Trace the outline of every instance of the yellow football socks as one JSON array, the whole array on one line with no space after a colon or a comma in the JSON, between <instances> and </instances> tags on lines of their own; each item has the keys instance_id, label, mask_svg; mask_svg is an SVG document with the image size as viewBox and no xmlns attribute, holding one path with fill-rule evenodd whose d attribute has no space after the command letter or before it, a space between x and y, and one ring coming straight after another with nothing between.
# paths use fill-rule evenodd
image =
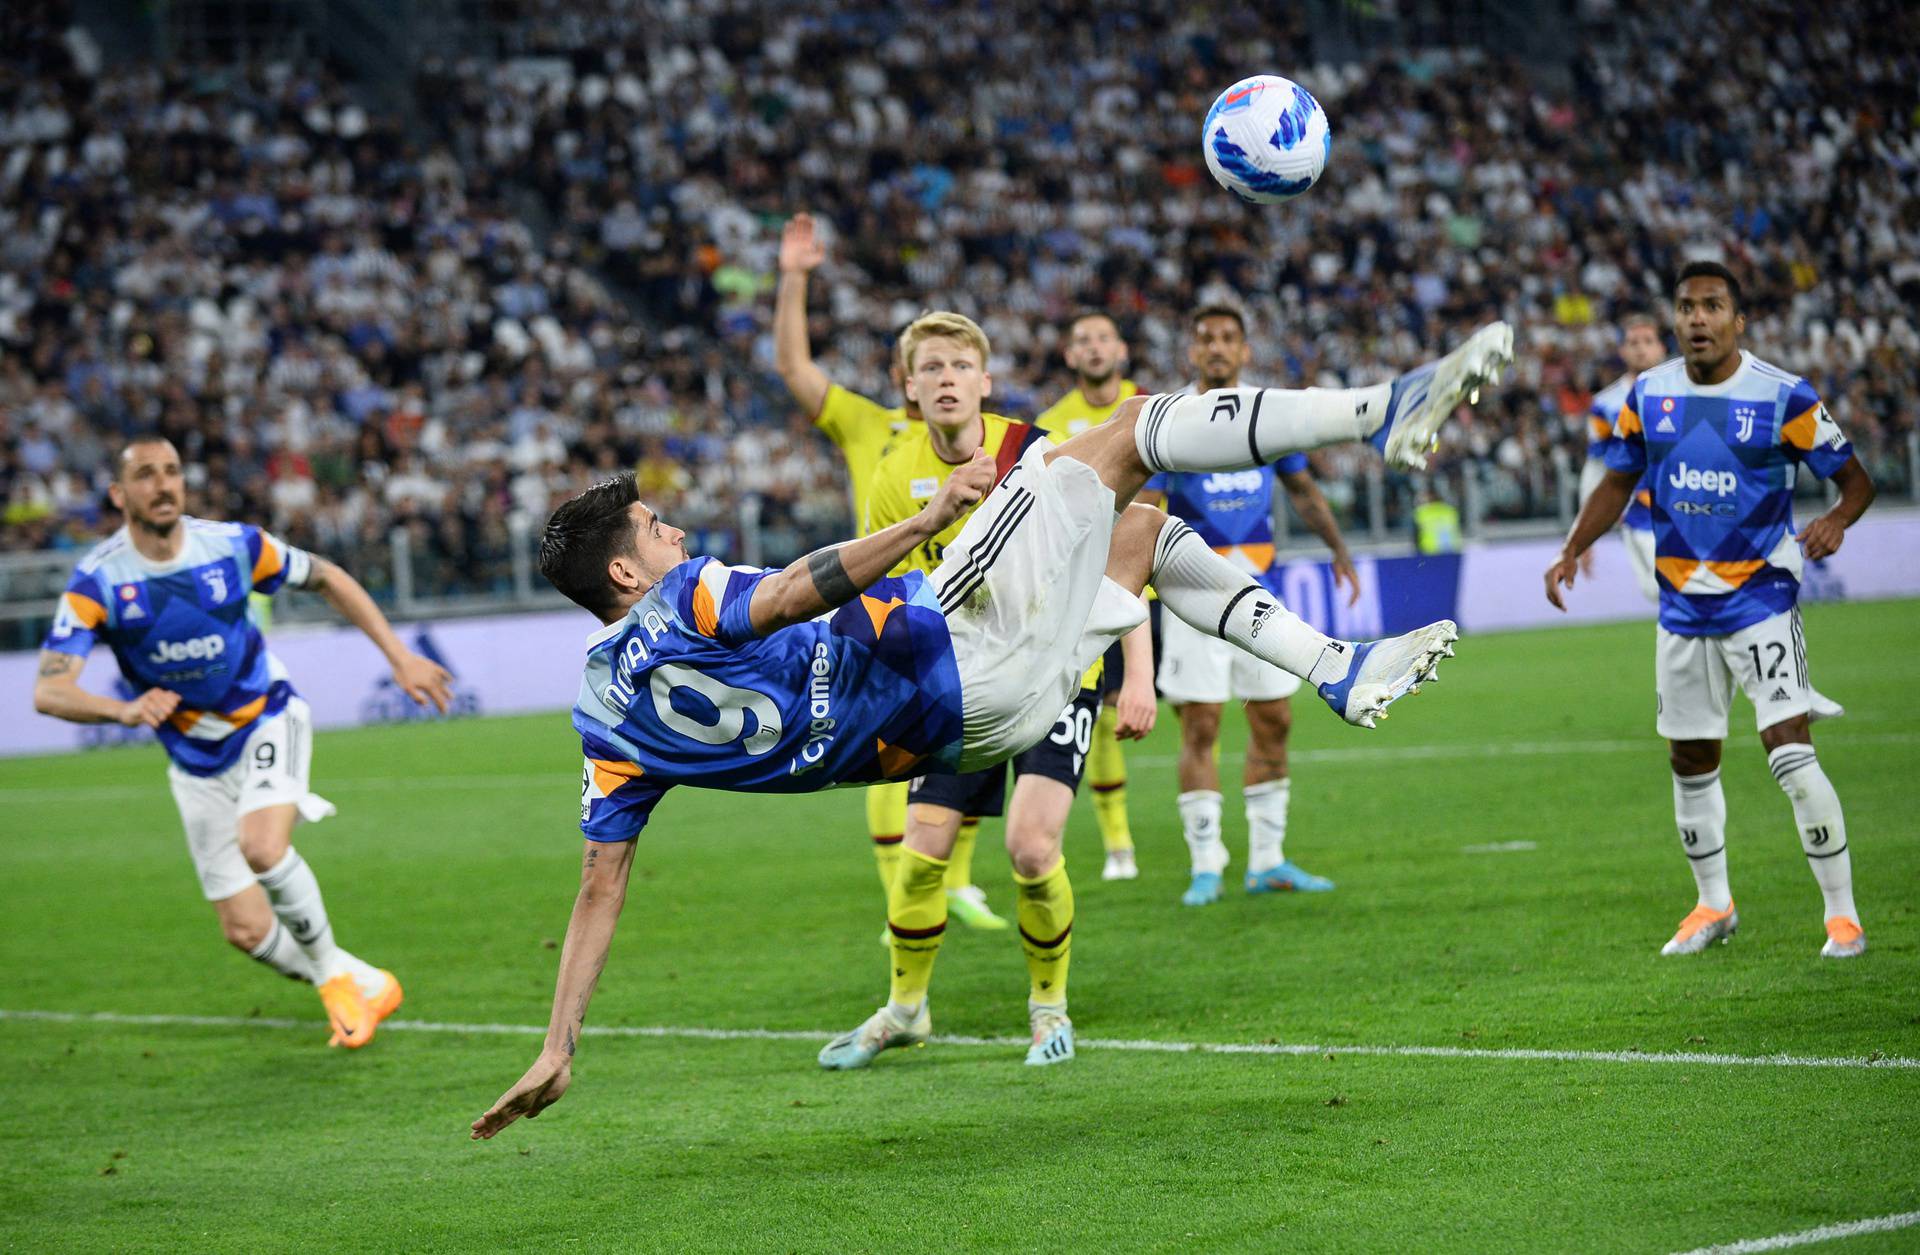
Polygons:
<instances>
[{"instance_id":1,"label":"yellow football socks","mask_svg":"<svg viewBox=\"0 0 1920 1255\"><path fill-rule=\"evenodd\" d=\"M1103 845L1108 852L1133 849L1126 799L1127 776L1124 755L1115 733L1117 715L1114 707L1104 705L1094 727L1089 753L1086 776L1091 788L1096 817Z\"/></svg>"},{"instance_id":2,"label":"yellow football socks","mask_svg":"<svg viewBox=\"0 0 1920 1255\"><path fill-rule=\"evenodd\" d=\"M877 870L884 892L889 894L898 865L906 823L908 785L904 782L871 785L865 791L867 818Z\"/></svg>"},{"instance_id":3,"label":"yellow football socks","mask_svg":"<svg viewBox=\"0 0 1920 1255\"><path fill-rule=\"evenodd\" d=\"M892 954L890 998L898 1007L916 1007L925 999L933 967L947 923L948 907L943 880L948 861L933 858L901 845L898 872L890 888L888 920Z\"/></svg>"},{"instance_id":4,"label":"yellow football socks","mask_svg":"<svg viewBox=\"0 0 1920 1255\"><path fill-rule=\"evenodd\" d=\"M1070 936L1074 917L1074 898L1063 857L1047 872L1031 879L1014 874L1018 897L1017 910L1018 927L1030 975L1030 1005L1064 1005L1071 946Z\"/></svg>"},{"instance_id":5,"label":"yellow football socks","mask_svg":"<svg viewBox=\"0 0 1920 1255\"><path fill-rule=\"evenodd\" d=\"M964 889L972 884L972 864L980 823L978 817L967 817L962 820L949 856L944 886L950 891Z\"/></svg>"}]
</instances>

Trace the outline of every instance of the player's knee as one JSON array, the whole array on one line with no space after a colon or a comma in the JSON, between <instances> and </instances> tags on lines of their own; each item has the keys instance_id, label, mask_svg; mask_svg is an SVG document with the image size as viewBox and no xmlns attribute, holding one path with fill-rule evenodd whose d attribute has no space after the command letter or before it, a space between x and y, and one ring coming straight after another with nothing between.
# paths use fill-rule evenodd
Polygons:
<instances>
[{"instance_id":1,"label":"player's knee","mask_svg":"<svg viewBox=\"0 0 1920 1255\"><path fill-rule=\"evenodd\" d=\"M255 874L272 870L285 856L290 844L285 834L269 829L251 829L245 827L237 834L237 843L242 856Z\"/></svg>"},{"instance_id":2,"label":"player's knee","mask_svg":"<svg viewBox=\"0 0 1920 1255\"><path fill-rule=\"evenodd\" d=\"M1220 717L1218 710L1212 707L1195 704L1181 707L1180 720L1183 742L1188 748L1205 751L1211 750L1218 738Z\"/></svg>"},{"instance_id":3,"label":"player's knee","mask_svg":"<svg viewBox=\"0 0 1920 1255\"><path fill-rule=\"evenodd\" d=\"M1009 824L1007 835L1007 848L1013 871L1021 877L1032 878L1047 872L1058 859L1060 851L1060 834L1049 831L1041 824Z\"/></svg>"},{"instance_id":4,"label":"player's knee","mask_svg":"<svg viewBox=\"0 0 1920 1255\"><path fill-rule=\"evenodd\" d=\"M1717 769L1720 764L1720 746L1718 742L1708 741L1677 742L1670 742L1670 764L1674 774L1688 777L1706 774Z\"/></svg>"},{"instance_id":5,"label":"player's knee","mask_svg":"<svg viewBox=\"0 0 1920 1255\"><path fill-rule=\"evenodd\" d=\"M221 924L223 934L228 943L237 949L250 954L265 942L271 931L271 916L266 921L247 917L222 917Z\"/></svg>"}]
</instances>

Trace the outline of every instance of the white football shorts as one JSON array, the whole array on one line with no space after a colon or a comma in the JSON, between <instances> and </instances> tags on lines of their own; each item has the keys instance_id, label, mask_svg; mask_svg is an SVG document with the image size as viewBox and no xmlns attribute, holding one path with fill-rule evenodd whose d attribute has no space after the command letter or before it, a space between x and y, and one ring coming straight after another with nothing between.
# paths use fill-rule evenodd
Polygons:
<instances>
[{"instance_id":1,"label":"white football shorts","mask_svg":"<svg viewBox=\"0 0 1920 1255\"><path fill-rule=\"evenodd\" d=\"M1115 642L1146 619L1141 600L1104 576L1115 518L1115 496L1090 466L1065 456L1046 462L1049 445L1035 444L977 508L945 555L932 583L949 627L962 689L963 741L959 771L974 771L1012 758L1047 735L1080 687L1083 673Z\"/></svg>"},{"instance_id":2,"label":"white football shorts","mask_svg":"<svg viewBox=\"0 0 1920 1255\"><path fill-rule=\"evenodd\" d=\"M1728 733L1730 703L1736 684L1754 705L1758 731L1811 710L1811 693L1800 614L1797 607L1728 635L1687 637L1656 629L1657 733L1668 740L1724 740Z\"/></svg>"},{"instance_id":3,"label":"white football shorts","mask_svg":"<svg viewBox=\"0 0 1920 1255\"><path fill-rule=\"evenodd\" d=\"M280 713L257 722L246 734L246 749L233 765L216 776L195 776L171 764L168 777L183 822L189 853L208 901L228 899L256 882L256 877L237 845L240 816L273 806L294 804L305 819L316 820L334 813L331 805L308 790L312 741L310 707L300 698L294 696Z\"/></svg>"},{"instance_id":4,"label":"white football shorts","mask_svg":"<svg viewBox=\"0 0 1920 1255\"><path fill-rule=\"evenodd\" d=\"M1161 618L1161 654L1157 677L1159 692L1171 703L1224 703L1228 701L1268 701L1291 697L1301 686L1300 678L1226 640L1199 631L1164 609Z\"/></svg>"}]
</instances>

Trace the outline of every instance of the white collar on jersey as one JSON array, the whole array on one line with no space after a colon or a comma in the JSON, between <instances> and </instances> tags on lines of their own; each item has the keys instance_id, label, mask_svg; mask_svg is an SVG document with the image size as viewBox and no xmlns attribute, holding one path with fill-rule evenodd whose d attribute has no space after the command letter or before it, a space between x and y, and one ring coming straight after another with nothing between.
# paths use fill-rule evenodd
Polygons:
<instances>
[{"instance_id":1,"label":"white collar on jersey","mask_svg":"<svg viewBox=\"0 0 1920 1255\"><path fill-rule=\"evenodd\" d=\"M1691 395L1713 397L1723 396L1727 394L1749 374L1753 360L1752 356L1746 349L1740 349L1741 364L1727 379L1716 384L1706 385L1695 383L1685 373L1684 361L1681 366L1682 377L1686 380L1688 390Z\"/></svg>"}]
</instances>

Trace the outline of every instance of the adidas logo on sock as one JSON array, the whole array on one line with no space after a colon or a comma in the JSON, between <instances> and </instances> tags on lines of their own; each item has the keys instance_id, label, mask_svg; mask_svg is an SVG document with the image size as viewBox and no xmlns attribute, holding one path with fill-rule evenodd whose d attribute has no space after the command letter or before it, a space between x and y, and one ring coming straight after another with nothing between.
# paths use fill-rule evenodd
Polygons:
<instances>
[{"instance_id":1,"label":"adidas logo on sock","mask_svg":"<svg viewBox=\"0 0 1920 1255\"><path fill-rule=\"evenodd\" d=\"M1264 624L1277 608L1275 604L1262 601L1256 601L1252 613L1252 624L1249 637L1257 637Z\"/></svg>"},{"instance_id":2,"label":"adidas logo on sock","mask_svg":"<svg viewBox=\"0 0 1920 1255\"><path fill-rule=\"evenodd\" d=\"M1789 700L1789 695L1783 687L1777 687L1770 696L1769 701L1778 702Z\"/></svg>"}]
</instances>

